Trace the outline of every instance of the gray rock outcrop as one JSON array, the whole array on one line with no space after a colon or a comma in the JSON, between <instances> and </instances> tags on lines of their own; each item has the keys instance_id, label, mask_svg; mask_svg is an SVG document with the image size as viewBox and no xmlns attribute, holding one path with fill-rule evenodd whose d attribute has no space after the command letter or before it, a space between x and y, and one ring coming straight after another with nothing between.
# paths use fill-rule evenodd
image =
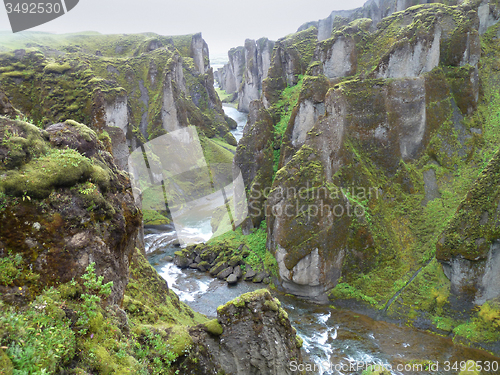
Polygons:
<instances>
[{"instance_id":1,"label":"gray rock outcrop","mask_svg":"<svg viewBox=\"0 0 500 375\"><path fill-rule=\"evenodd\" d=\"M215 76L220 87L228 93L237 93L238 101L238 110L244 112L248 112L250 102L254 100L260 99L262 90L262 81L267 78L274 46L274 42L262 37L256 41L251 39L247 39L244 46L231 49L228 54L229 62L224 67L219 70Z\"/></svg>"},{"instance_id":2,"label":"gray rock outcrop","mask_svg":"<svg viewBox=\"0 0 500 375\"><path fill-rule=\"evenodd\" d=\"M217 321L211 322L206 326L200 326L190 331L193 341L193 348L190 355L179 367L183 374L207 374L222 373L238 375L254 374L265 375L279 374L290 375L294 373L290 365L294 360L296 364L302 364L302 358L300 350L301 341L296 335L296 330L291 326L287 312L280 307L280 302L272 297L268 290L264 289L242 295L222 306L217 309Z\"/></svg>"}]
</instances>

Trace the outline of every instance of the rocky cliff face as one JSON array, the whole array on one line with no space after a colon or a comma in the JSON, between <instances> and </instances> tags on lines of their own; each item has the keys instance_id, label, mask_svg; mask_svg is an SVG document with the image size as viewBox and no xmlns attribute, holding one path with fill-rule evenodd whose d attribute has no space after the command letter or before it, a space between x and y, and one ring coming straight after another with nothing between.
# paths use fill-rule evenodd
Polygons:
<instances>
[{"instance_id":1,"label":"rocky cliff face","mask_svg":"<svg viewBox=\"0 0 500 375\"><path fill-rule=\"evenodd\" d=\"M30 268L40 276L36 283L24 285L26 295L38 294L41 287L67 282L82 275L89 264L95 262L98 275L103 275L106 282L113 281L113 289L108 302L115 305L121 302L128 279L129 260L135 247L141 221L141 213L135 205L128 176L117 168L112 157L98 139L96 133L84 125L71 121L52 125L43 131L33 125L20 121L11 121L2 116L0 126L2 137L0 149L2 174L0 181L2 227L0 231L2 257L7 256L11 250L20 255L28 262ZM6 298L15 300L19 293L18 288L3 288Z\"/></svg>"},{"instance_id":2,"label":"rocky cliff face","mask_svg":"<svg viewBox=\"0 0 500 375\"><path fill-rule=\"evenodd\" d=\"M339 305L355 299L396 317L419 316L431 321L443 316L455 319L464 300L463 290L473 289L467 300L493 308L488 303L495 300L498 274L494 270L497 244L493 229L477 230L476 224L454 212L477 212L477 223L492 229L496 207L495 192L488 190L489 208L477 208L467 199L459 208L460 201L468 193L478 176L477 165L486 165L497 148L493 119L498 110L495 97L498 90L498 5L494 2L475 2L453 7L440 4L430 4L411 7L395 4L405 10L383 18L362 18L336 26L330 38L316 42L319 32L313 25L276 42L268 77L263 84L263 102L274 121L274 135L267 140L274 148L274 177L266 203L267 247L276 257L283 288L294 294L323 301L327 296ZM486 332L489 328L483 313L475 324ZM465 333L465 324L458 328L445 327L460 337ZM252 154L251 144L244 140L239 147ZM487 342L488 333L480 333L473 340ZM255 168L265 170L264 164L257 162ZM462 255L471 250L476 256Z\"/></svg>"},{"instance_id":3,"label":"rocky cliff face","mask_svg":"<svg viewBox=\"0 0 500 375\"><path fill-rule=\"evenodd\" d=\"M500 276L499 269L500 253L498 225L500 203L499 199L498 184L499 162L500 155L498 151L490 161L459 206L454 216L438 242L436 257L443 265L444 272L451 282L451 294L478 305L482 305L487 301L500 297Z\"/></svg>"},{"instance_id":4,"label":"rocky cliff face","mask_svg":"<svg viewBox=\"0 0 500 375\"><path fill-rule=\"evenodd\" d=\"M209 66L208 47L200 34L180 37L130 37L98 36L91 41L101 47L97 53L91 53L87 45L77 45L53 63L43 47L18 50L14 53L2 55L0 63L4 72L0 79L14 105L37 123L45 124L65 120L69 118L88 124L97 131L110 133L113 152L120 167L126 167L127 148L135 149L147 141L174 129L192 124L199 127L209 137L220 136L234 143L219 100L213 88L213 75ZM111 42L118 47L106 49Z\"/></svg>"},{"instance_id":5,"label":"rocky cliff face","mask_svg":"<svg viewBox=\"0 0 500 375\"><path fill-rule=\"evenodd\" d=\"M250 105L250 110L247 124L244 129L243 140L239 143L233 163L238 167L242 174L245 185L249 187L250 194L248 203L250 210L249 214L251 218L253 227L258 228L260 224L265 218L265 205L266 195L265 188L271 185L273 173L273 154L272 143L268 140L273 138L273 123L271 115L265 108L260 100L255 100Z\"/></svg>"},{"instance_id":6,"label":"rocky cliff face","mask_svg":"<svg viewBox=\"0 0 500 375\"><path fill-rule=\"evenodd\" d=\"M230 62L218 71L218 82L220 87L228 93L237 93L238 101L238 110L244 112L249 112L249 106L250 102L260 98L262 91L262 81L267 78L268 71L270 66L274 43L266 38L262 38L256 41L250 39L246 39L244 47L238 47L229 51L228 56Z\"/></svg>"},{"instance_id":7,"label":"rocky cliff face","mask_svg":"<svg viewBox=\"0 0 500 375\"><path fill-rule=\"evenodd\" d=\"M319 42L313 57L320 59L309 68L318 75L302 79L300 94L283 137L279 168L269 200L271 206L284 207L301 206L305 203L295 195L283 195L281 191L288 190L288 185L305 188L307 184L319 194L322 186L331 190L353 184L368 190L373 177L345 174L362 152L370 165L390 178L397 174L401 161L406 163L420 158L439 127L456 105L448 99L453 89L454 79L434 69L441 63L447 66L465 66L465 80L470 82L471 95L460 106L463 114L467 114L475 108L479 94L477 82L477 65L480 54L476 14L465 10L436 15L437 6L410 10L382 21L374 38L375 46L387 37L395 25L406 24L406 29L400 33L398 41L378 53L380 61L374 60L374 51L368 55L358 54L361 35L367 36L368 27L359 26L359 22L346 28L327 41ZM359 234L335 231L332 238L327 237L318 242L318 238L329 232L336 221L331 215L313 217L296 210L289 210L290 215L273 215L271 211L268 217L269 245L276 252L283 278L301 280L302 285L323 286L326 291L336 284L334 275L340 276L338 265L343 263L343 255L349 252L349 238ZM284 59L280 55L274 61L269 82L278 82L274 86L268 85L265 94L270 103L275 102L273 94L284 86L296 84L301 71L290 68L298 66L299 60L291 55ZM351 79L330 88L327 78L334 80L363 71L368 57L373 67L365 79ZM367 217L359 214L355 219L360 222L369 240L363 256L357 260L364 264L371 256L367 250L374 245L371 231L366 227ZM323 203L329 207L346 207L346 202L324 202L325 197L321 193L315 198L309 197L309 204L319 207ZM315 251L316 269L320 272L310 272L309 268L298 261ZM297 227L305 227L300 242L290 241L292 231L297 234ZM298 173L297 168L311 169L316 163L316 177L312 182L310 173ZM341 258L321 253L331 249L330 243L335 243ZM420 16L432 27L422 30L413 20ZM458 24L455 17L464 17L463 23ZM314 274L317 280L312 282L307 275ZM352 197L349 204L356 205L356 198ZM343 226L351 226L351 216ZM378 192L378 184L373 187L372 192ZM311 259L305 258L304 262L311 264ZM313 243L309 245L309 240L303 241L308 236ZM278 41L277 54L281 47ZM284 228L293 228L291 232Z\"/></svg>"}]
</instances>

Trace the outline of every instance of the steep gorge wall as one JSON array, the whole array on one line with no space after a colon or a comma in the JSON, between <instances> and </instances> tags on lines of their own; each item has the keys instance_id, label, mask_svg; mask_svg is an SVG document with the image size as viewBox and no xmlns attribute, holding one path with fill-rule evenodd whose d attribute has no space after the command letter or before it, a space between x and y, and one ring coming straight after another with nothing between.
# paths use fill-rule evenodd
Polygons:
<instances>
[{"instance_id":1,"label":"steep gorge wall","mask_svg":"<svg viewBox=\"0 0 500 375\"><path fill-rule=\"evenodd\" d=\"M416 0L368 0L362 7L350 10L332 11L330 15L326 18L321 20L308 22L299 27L297 31L302 31L312 26L318 28L318 40L320 41L328 39L332 36L334 32L347 25L351 22L358 19L368 19L372 20L371 31L375 31L377 26L380 21L396 12L399 12L414 6L430 3L434 3L434 1ZM492 14L495 10L493 6L490 11L490 1L481 1L475 5L481 22L479 29L480 34L484 33L488 27L492 26L499 17ZM451 6L462 5L466 1L460 1L452 0L450 1L436 1L436 3L442 3Z\"/></svg>"},{"instance_id":2,"label":"steep gorge wall","mask_svg":"<svg viewBox=\"0 0 500 375\"><path fill-rule=\"evenodd\" d=\"M246 39L244 46L231 49L228 54L229 59L229 63L219 70L216 75L219 86L228 93L237 93L238 103L238 110L244 112L249 112L249 105L252 100L259 99L262 92L262 81L266 79L271 62L271 58L274 46L274 42L264 38L257 40Z\"/></svg>"},{"instance_id":3,"label":"steep gorge wall","mask_svg":"<svg viewBox=\"0 0 500 375\"><path fill-rule=\"evenodd\" d=\"M143 40L135 40L135 36L119 41L129 52L105 48L113 36L94 37L92 42L101 47L96 53L88 53L86 46L75 47L72 53L66 53L54 58L52 54L44 52L48 47L40 46L19 50L1 55L2 74L0 80L12 103L36 123L47 124L71 118L87 124L100 133L105 131L110 135L113 151L119 166L125 168L129 149L133 149L162 134L189 124L197 126L208 137L222 137L234 143L219 100L213 88L213 75L209 66L208 47L199 33L191 36L175 37L143 37Z\"/></svg>"},{"instance_id":4,"label":"steep gorge wall","mask_svg":"<svg viewBox=\"0 0 500 375\"><path fill-rule=\"evenodd\" d=\"M494 2L476 2L454 7L438 4L428 4L410 8L377 21L366 19L355 20L335 30L330 38L315 43L318 32L314 25L276 42L268 78L264 81L262 103L273 119L275 132L268 141L274 149L274 178L266 201L267 247L276 257L283 289L299 296L325 301L326 295L340 307L353 300L405 320L410 315L436 322L440 319L457 319L456 328L428 323L437 330L444 328L463 339L467 324L461 314L475 303L485 304L484 311L495 306L498 272L492 271L497 261L495 236L463 233L460 240L453 237L451 228L442 238L436 255L436 245L448 222L463 226L453 214L464 211L458 205L478 176L477 164L485 165L497 149L495 117L497 112L498 72L498 5ZM444 250L448 241L465 241L483 249L479 258L471 258ZM473 340L487 345L490 325L482 314L472 316L477 331ZM495 202L483 214L486 227L494 224ZM270 172L267 163L256 161L253 175L260 176ZM471 287L475 290L467 301L459 291ZM251 143L243 141L238 147L250 154ZM492 191L488 199L496 201Z\"/></svg>"}]
</instances>

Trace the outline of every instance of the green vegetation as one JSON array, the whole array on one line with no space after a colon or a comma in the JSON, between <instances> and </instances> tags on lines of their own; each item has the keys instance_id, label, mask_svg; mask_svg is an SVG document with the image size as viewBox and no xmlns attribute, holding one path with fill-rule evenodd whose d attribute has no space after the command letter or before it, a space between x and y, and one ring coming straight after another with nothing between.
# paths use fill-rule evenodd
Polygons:
<instances>
[{"instance_id":1,"label":"green vegetation","mask_svg":"<svg viewBox=\"0 0 500 375\"><path fill-rule=\"evenodd\" d=\"M278 101L274 104L272 109L277 116L279 116L279 120L275 127L275 134L283 135L288 126L289 122L292 112L292 110L297 104L302 87L302 84L304 79L304 75L299 75L297 84L293 86L287 86L282 92Z\"/></svg>"},{"instance_id":2,"label":"green vegetation","mask_svg":"<svg viewBox=\"0 0 500 375\"><path fill-rule=\"evenodd\" d=\"M500 302L490 301L477 308L478 311L476 316L470 320L455 327L453 331L457 336L457 341L461 341L464 339L467 341L476 343L481 342L490 342L495 343L500 340Z\"/></svg>"},{"instance_id":3,"label":"green vegetation","mask_svg":"<svg viewBox=\"0 0 500 375\"><path fill-rule=\"evenodd\" d=\"M143 213L143 221L144 225L154 226L157 225L164 225L169 224L171 223L170 219L169 219L160 213L156 211L152 210L144 210Z\"/></svg>"},{"instance_id":4,"label":"green vegetation","mask_svg":"<svg viewBox=\"0 0 500 375\"><path fill-rule=\"evenodd\" d=\"M215 90L219 97L222 102L229 102L229 99L233 97L233 94L230 94L226 93L226 91L219 88L216 88Z\"/></svg>"},{"instance_id":5,"label":"green vegetation","mask_svg":"<svg viewBox=\"0 0 500 375\"><path fill-rule=\"evenodd\" d=\"M93 171L93 166L91 161L73 149L61 150L53 149L46 155L33 159L19 171L9 171L0 182L0 186L6 193L16 196L21 196L25 195L30 197L43 198L49 196L53 188L64 186L71 186L90 177Z\"/></svg>"},{"instance_id":6,"label":"green vegetation","mask_svg":"<svg viewBox=\"0 0 500 375\"><path fill-rule=\"evenodd\" d=\"M210 246L215 246L219 244L223 244L230 249L237 249L241 244L245 244L251 252L245 259L245 263L251 266L255 271L265 270L275 276L278 276L278 268L276 260L272 254L266 249L267 232L265 220L262 222L259 228L249 235L243 235L240 227L233 231L228 220L223 220L224 226L221 225L211 239L206 244Z\"/></svg>"},{"instance_id":7,"label":"green vegetation","mask_svg":"<svg viewBox=\"0 0 500 375\"><path fill-rule=\"evenodd\" d=\"M53 73L62 74L72 68L70 64L66 62L62 64L54 63L47 64L44 69L45 74L46 73Z\"/></svg>"},{"instance_id":8,"label":"green vegetation","mask_svg":"<svg viewBox=\"0 0 500 375\"><path fill-rule=\"evenodd\" d=\"M136 307L132 308L130 301L123 304L129 316L124 319L117 307L104 307L102 300L111 293L112 282L104 284L102 276L96 276L94 263L89 265L85 274L81 278L54 288L48 288L26 307L18 310L0 301L0 345L6 349L0 353L0 361L3 369L11 368L14 374L33 374L37 375L55 373L64 368L71 368L72 373L94 372L102 374L175 374L170 365L189 348L191 340L184 325L206 322L206 318L194 313L174 296L170 296L164 282L138 251L134 256L134 264L131 268L132 278L125 301L135 300ZM4 257L0 266L1 274L5 271L12 276L14 272L6 269L6 262ZM148 309L152 315L151 321L145 323L143 314ZM16 255L13 260L17 267L23 261Z\"/></svg>"},{"instance_id":9,"label":"green vegetation","mask_svg":"<svg viewBox=\"0 0 500 375\"><path fill-rule=\"evenodd\" d=\"M219 336L223 333L223 329L217 319L213 319L203 324L204 325L208 332L214 335Z\"/></svg>"},{"instance_id":10,"label":"green vegetation","mask_svg":"<svg viewBox=\"0 0 500 375\"><path fill-rule=\"evenodd\" d=\"M8 286L15 285L24 285L31 282L36 282L40 276L31 271L26 269L26 265L23 258L20 254L14 254L10 253L6 256L0 258L0 285Z\"/></svg>"}]
</instances>

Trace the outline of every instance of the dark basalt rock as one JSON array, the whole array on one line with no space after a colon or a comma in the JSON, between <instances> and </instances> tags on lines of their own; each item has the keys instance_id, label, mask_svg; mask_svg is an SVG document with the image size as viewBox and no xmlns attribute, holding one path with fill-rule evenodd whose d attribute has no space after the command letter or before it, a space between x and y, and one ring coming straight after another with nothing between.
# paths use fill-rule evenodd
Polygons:
<instances>
[{"instance_id":1,"label":"dark basalt rock","mask_svg":"<svg viewBox=\"0 0 500 375\"><path fill-rule=\"evenodd\" d=\"M259 272L252 280L253 283L260 283L265 279L269 277L268 273L264 272Z\"/></svg>"},{"instance_id":2,"label":"dark basalt rock","mask_svg":"<svg viewBox=\"0 0 500 375\"><path fill-rule=\"evenodd\" d=\"M234 268L233 273L237 278L238 279L240 279L242 277L242 273L241 268L242 267L238 266Z\"/></svg>"},{"instance_id":3,"label":"dark basalt rock","mask_svg":"<svg viewBox=\"0 0 500 375\"><path fill-rule=\"evenodd\" d=\"M188 268L191 263L191 260L181 255L176 254L174 260L174 264L178 267L182 269Z\"/></svg>"},{"instance_id":4,"label":"dark basalt rock","mask_svg":"<svg viewBox=\"0 0 500 375\"><path fill-rule=\"evenodd\" d=\"M40 292L41 288L75 280L85 273L90 263L95 263L95 274L104 277L103 283L113 281L112 293L106 302L110 304L120 304L129 278L129 263L131 255L138 243L138 236L142 221L141 212L135 204L128 175L119 171L110 154L106 152L92 130L84 125L70 121L53 127L47 131L41 130L33 125L0 117L0 128L15 132L22 143L30 146L19 160L22 168L32 168L38 162L43 162L30 177L30 184L25 187L30 199L20 200L12 196L20 194L12 182L19 178L18 169L8 169L8 175L11 180L2 180L0 190L6 189L6 197L1 215L0 237L5 247L26 259L30 259L32 271L40 276L36 283L24 285L26 300ZM51 141L47 141L50 133ZM58 151L54 147L63 148Z\"/></svg>"}]
</instances>

